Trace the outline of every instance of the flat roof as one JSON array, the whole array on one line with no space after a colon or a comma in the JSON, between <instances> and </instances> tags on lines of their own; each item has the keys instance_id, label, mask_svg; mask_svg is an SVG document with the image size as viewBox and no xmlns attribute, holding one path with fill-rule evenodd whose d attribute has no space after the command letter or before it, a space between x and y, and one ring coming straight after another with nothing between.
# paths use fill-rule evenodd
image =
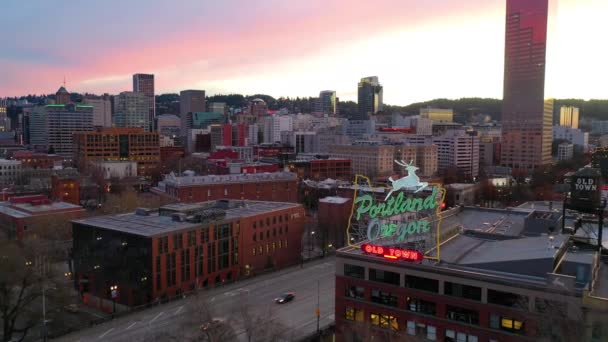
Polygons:
<instances>
[{"instance_id":1,"label":"flat roof","mask_svg":"<svg viewBox=\"0 0 608 342\"><path fill-rule=\"evenodd\" d=\"M343 204L351 200L349 198L339 197L335 197L329 196L331 197L326 197L322 199L319 200L319 202L324 203Z\"/></svg>"},{"instance_id":2,"label":"flat roof","mask_svg":"<svg viewBox=\"0 0 608 342\"><path fill-rule=\"evenodd\" d=\"M174 221L170 215L159 215L159 210L148 210L148 215L139 215L135 212L116 215L107 215L88 218L72 221L72 222L88 226L123 232L125 233L149 237L177 231L190 229L202 226L200 222ZM228 209L224 209L227 215L216 221L221 221L237 219L243 217L255 216L264 213L291 208L295 208L302 205L296 203L256 201L242 200L228 200ZM159 209L178 213L183 213L213 209L221 209L221 201L207 201L209 202L191 203L180 203L165 205Z\"/></svg>"},{"instance_id":3,"label":"flat roof","mask_svg":"<svg viewBox=\"0 0 608 342\"><path fill-rule=\"evenodd\" d=\"M554 272L557 276L577 278L578 266L583 266L589 277L571 288L581 289L590 280L591 268L596 251L588 246L582 248L571 245L573 240L580 238L562 234L527 236L523 235L524 221L530 214L531 210L513 208L509 209L491 209L472 207L463 207L445 212L441 225L442 232L460 226L460 233L443 241L440 248L440 263L427 259L420 264L404 263L396 264L405 267L430 267L439 270L450 270L470 275L475 274L502 279L518 279L533 285L547 285L551 280ZM340 250L338 254L355 255L379 261L384 260L375 256L367 256L360 248L348 247ZM437 255L434 246L428 246L427 255ZM608 278L603 281L608 284Z\"/></svg>"},{"instance_id":4,"label":"flat roof","mask_svg":"<svg viewBox=\"0 0 608 342\"><path fill-rule=\"evenodd\" d=\"M81 206L76 205L66 202L53 202L46 204L33 205L30 203L13 203L6 201L8 202L0 202L0 213L16 218L24 218L42 214L51 213L59 211L78 210L84 210Z\"/></svg>"}]
</instances>

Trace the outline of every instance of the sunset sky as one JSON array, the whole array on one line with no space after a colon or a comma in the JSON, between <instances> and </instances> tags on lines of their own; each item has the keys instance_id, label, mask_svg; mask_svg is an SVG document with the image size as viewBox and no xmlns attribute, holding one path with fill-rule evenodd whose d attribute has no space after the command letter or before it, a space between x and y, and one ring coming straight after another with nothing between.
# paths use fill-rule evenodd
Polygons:
<instances>
[{"instance_id":1,"label":"sunset sky","mask_svg":"<svg viewBox=\"0 0 608 342\"><path fill-rule=\"evenodd\" d=\"M275 96L317 96L320 90L335 89L341 99L356 100L357 81L363 76L377 75L384 86L384 103L401 105L442 97L502 97L505 0L381 0L367 1L345 0L182 0L178 1L160 0L57 0L1 0L0 9L0 97L55 92L66 77L68 90L77 92L114 93L131 89L131 74L136 73L155 73L157 94L185 89L204 89L210 94L242 93L246 94L263 93ZM606 45L608 0L551 0L551 10L547 64L546 96L560 98L608 98L608 43Z\"/></svg>"}]
</instances>

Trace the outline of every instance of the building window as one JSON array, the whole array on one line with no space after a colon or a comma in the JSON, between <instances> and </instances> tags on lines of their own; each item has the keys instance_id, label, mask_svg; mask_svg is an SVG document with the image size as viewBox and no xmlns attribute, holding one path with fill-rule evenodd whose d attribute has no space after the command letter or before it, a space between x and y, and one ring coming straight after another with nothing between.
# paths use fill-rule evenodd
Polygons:
<instances>
[{"instance_id":1,"label":"building window","mask_svg":"<svg viewBox=\"0 0 608 342\"><path fill-rule=\"evenodd\" d=\"M377 326L381 328L387 329L391 328L391 329L396 331L399 330L399 326L396 317L390 315L382 314L377 314L374 313L370 314L370 320L372 325Z\"/></svg>"},{"instance_id":2,"label":"building window","mask_svg":"<svg viewBox=\"0 0 608 342\"><path fill-rule=\"evenodd\" d=\"M426 337L428 340L435 341L437 340L437 336L436 327L428 325L427 326L427 335Z\"/></svg>"},{"instance_id":3,"label":"building window","mask_svg":"<svg viewBox=\"0 0 608 342\"><path fill-rule=\"evenodd\" d=\"M408 335L416 336L416 323L412 321L407 321L406 331Z\"/></svg>"},{"instance_id":4,"label":"building window","mask_svg":"<svg viewBox=\"0 0 608 342\"><path fill-rule=\"evenodd\" d=\"M281 249L282 247L282 242L279 238L278 243L278 248Z\"/></svg>"},{"instance_id":5,"label":"building window","mask_svg":"<svg viewBox=\"0 0 608 342\"><path fill-rule=\"evenodd\" d=\"M446 329L445 340L447 342L478 342L478 337L473 335L468 335L465 333L459 332L453 331L455 330Z\"/></svg>"},{"instance_id":6,"label":"building window","mask_svg":"<svg viewBox=\"0 0 608 342\"><path fill-rule=\"evenodd\" d=\"M344 275L350 277L361 279L364 279L365 275L365 268L362 266L352 265L348 264L344 264Z\"/></svg>"},{"instance_id":7,"label":"building window","mask_svg":"<svg viewBox=\"0 0 608 342\"><path fill-rule=\"evenodd\" d=\"M205 227L201 229L201 244L209 242L209 227Z\"/></svg>"},{"instance_id":8,"label":"building window","mask_svg":"<svg viewBox=\"0 0 608 342\"><path fill-rule=\"evenodd\" d=\"M400 274L393 272L370 268L369 271L369 280L398 286L400 285Z\"/></svg>"},{"instance_id":9,"label":"building window","mask_svg":"<svg viewBox=\"0 0 608 342\"><path fill-rule=\"evenodd\" d=\"M477 301L481 301L481 288L478 287L449 282L445 282L445 294L448 295Z\"/></svg>"},{"instance_id":10,"label":"building window","mask_svg":"<svg viewBox=\"0 0 608 342\"><path fill-rule=\"evenodd\" d=\"M371 293L371 301L377 303L384 305L396 307L398 306L398 301L397 297L389 293L374 289Z\"/></svg>"},{"instance_id":11,"label":"building window","mask_svg":"<svg viewBox=\"0 0 608 342\"><path fill-rule=\"evenodd\" d=\"M567 305L565 302L561 302L539 298L535 298L535 311L542 314L549 314L553 316L567 316Z\"/></svg>"},{"instance_id":12,"label":"building window","mask_svg":"<svg viewBox=\"0 0 608 342\"><path fill-rule=\"evenodd\" d=\"M286 248L288 245L288 241L286 238L284 241L284 247Z\"/></svg>"},{"instance_id":13,"label":"building window","mask_svg":"<svg viewBox=\"0 0 608 342\"><path fill-rule=\"evenodd\" d=\"M266 238L269 239L270 237L270 230L267 230L266 233Z\"/></svg>"},{"instance_id":14,"label":"building window","mask_svg":"<svg viewBox=\"0 0 608 342\"><path fill-rule=\"evenodd\" d=\"M490 328L497 329L501 328L500 327L500 317L499 315L491 314L490 316L490 320L489 324Z\"/></svg>"},{"instance_id":15,"label":"building window","mask_svg":"<svg viewBox=\"0 0 608 342\"><path fill-rule=\"evenodd\" d=\"M260 232L259 235L259 240L262 241L264 237L264 236L263 232Z\"/></svg>"},{"instance_id":16,"label":"building window","mask_svg":"<svg viewBox=\"0 0 608 342\"><path fill-rule=\"evenodd\" d=\"M527 296L524 296L512 293L488 289L488 303L527 310L529 301Z\"/></svg>"},{"instance_id":17,"label":"building window","mask_svg":"<svg viewBox=\"0 0 608 342\"><path fill-rule=\"evenodd\" d=\"M276 228L273 228L273 237L276 237L276 232L277 234Z\"/></svg>"},{"instance_id":18,"label":"building window","mask_svg":"<svg viewBox=\"0 0 608 342\"><path fill-rule=\"evenodd\" d=\"M351 307L347 307L345 313L345 319L347 320L359 322L363 322L364 320L364 311L361 309L359 309Z\"/></svg>"},{"instance_id":19,"label":"building window","mask_svg":"<svg viewBox=\"0 0 608 342\"><path fill-rule=\"evenodd\" d=\"M252 255L255 256L256 256L256 247L253 247L252 250Z\"/></svg>"},{"instance_id":20,"label":"building window","mask_svg":"<svg viewBox=\"0 0 608 342\"><path fill-rule=\"evenodd\" d=\"M364 288L359 286L348 285L347 284L345 293L346 297L358 299L364 299L365 297L365 290Z\"/></svg>"},{"instance_id":21,"label":"building window","mask_svg":"<svg viewBox=\"0 0 608 342\"><path fill-rule=\"evenodd\" d=\"M429 292L438 293L439 291L439 281L435 279L432 279L407 275L405 277L405 287Z\"/></svg>"},{"instance_id":22,"label":"building window","mask_svg":"<svg viewBox=\"0 0 608 342\"><path fill-rule=\"evenodd\" d=\"M263 249L262 245L259 245L258 248L258 254L261 255L263 254Z\"/></svg>"},{"instance_id":23,"label":"building window","mask_svg":"<svg viewBox=\"0 0 608 342\"><path fill-rule=\"evenodd\" d=\"M479 314L477 311L458 307L448 305L446 309L446 318L450 320L462 322L467 324L478 325L479 323Z\"/></svg>"},{"instance_id":24,"label":"building window","mask_svg":"<svg viewBox=\"0 0 608 342\"><path fill-rule=\"evenodd\" d=\"M196 231L188 231L187 234L187 243L188 247L192 247L192 246L196 245Z\"/></svg>"},{"instance_id":25,"label":"building window","mask_svg":"<svg viewBox=\"0 0 608 342\"><path fill-rule=\"evenodd\" d=\"M406 297L406 309L410 311L417 312L424 314L432 315L436 315L436 304L433 302L423 300L410 297Z\"/></svg>"},{"instance_id":26,"label":"building window","mask_svg":"<svg viewBox=\"0 0 608 342\"><path fill-rule=\"evenodd\" d=\"M254 233L252 236L254 243L257 239L257 235Z\"/></svg>"}]
</instances>

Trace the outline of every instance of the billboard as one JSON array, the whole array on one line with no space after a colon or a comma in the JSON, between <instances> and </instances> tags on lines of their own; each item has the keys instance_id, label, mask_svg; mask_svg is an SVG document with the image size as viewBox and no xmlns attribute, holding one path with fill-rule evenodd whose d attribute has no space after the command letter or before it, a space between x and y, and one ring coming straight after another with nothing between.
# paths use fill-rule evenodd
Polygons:
<instances>
[{"instance_id":1,"label":"billboard","mask_svg":"<svg viewBox=\"0 0 608 342\"><path fill-rule=\"evenodd\" d=\"M356 175L352 209L347 230L348 245L360 248L367 254L380 254L387 252L384 256L390 259L401 260L417 260L408 257L412 255L422 255L428 259L438 259L441 233L440 229L441 219L440 213L443 206L446 191L441 184L421 182L415 171L419 169L412 164L401 161L394 162L403 167L408 175L398 179L388 178L388 187L373 187L368 177L361 175ZM368 253L368 249L378 251L378 247L382 248L382 253ZM404 259L403 255L409 256Z\"/></svg>"}]
</instances>

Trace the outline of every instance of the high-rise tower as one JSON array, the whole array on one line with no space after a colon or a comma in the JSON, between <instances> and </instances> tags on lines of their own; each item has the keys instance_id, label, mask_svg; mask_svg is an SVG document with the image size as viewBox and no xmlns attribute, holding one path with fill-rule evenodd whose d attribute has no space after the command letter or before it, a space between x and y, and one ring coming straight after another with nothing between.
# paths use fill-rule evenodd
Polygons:
<instances>
[{"instance_id":1,"label":"high-rise tower","mask_svg":"<svg viewBox=\"0 0 608 342\"><path fill-rule=\"evenodd\" d=\"M133 92L142 93L146 95L149 109L148 116L148 124L151 126L146 129L149 131L154 131L155 107L155 93L154 74L133 74Z\"/></svg>"},{"instance_id":2,"label":"high-rise tower","mask_svg":"<svg viewBox=\"0 0 608 342\"><path fill-rule=\"evenodd\" d=\"M351 118L357 120L369 120L371 115L375 114L382 110L383 103L382 102L383 88L379 81L377 76L375 76L362 78L358 85L358 115Z\"/></svg>"},{"instance_id":3,"label":"high-rise tower","mask_svg":"<svg viewBox=\"0 0 608 342\"><path fill-rule=\"evenodd\" d=\"M545 69L548 13L548 0L507 0L505 50L504 87L502 117L502 144L501 163L505 166L526 171L530 171L551 162L553 102L544 100Z\"/></svg>"}]
</instances>

